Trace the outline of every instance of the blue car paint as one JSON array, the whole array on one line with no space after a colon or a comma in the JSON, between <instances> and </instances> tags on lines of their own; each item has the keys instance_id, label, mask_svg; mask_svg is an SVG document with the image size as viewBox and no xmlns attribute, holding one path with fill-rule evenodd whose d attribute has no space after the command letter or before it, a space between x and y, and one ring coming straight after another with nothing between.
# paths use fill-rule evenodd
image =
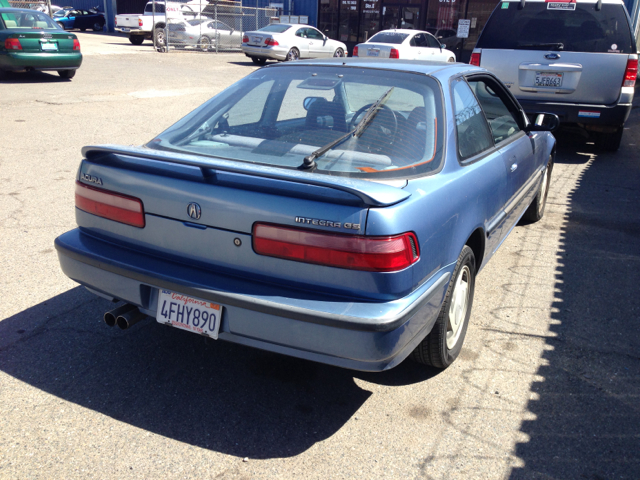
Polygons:
<instances>
[{"instance_id":1,"label":"blue car paint","mask_svg":"<svg viewBox=\"0 0 640 480\"><path fill-rule=\"evenodd\" d=\"M132 236L130 227L77 211L78 224L83 226L55 240L62 267L66 275L109 299L116 298L139 306L146 314L155 315L158 287L224 304L221 339L322 362L362 370L384 370L401 362L433 327L459 253L472 235L479 239L476 254L483 267L521 217L538 190L546 163L555 146L552 135L544 133L523 134L533 153L527 166L509 178L510 147L500 145L462 164L458 159L454 123L446 121L445 160L441 172L408 180L403 188L377 183L199 157L124 147L86 147L80 172L101 178L124 193L133 193L153 206L163 201L157 195L158 169L132 157L137 156L175 161L182 166L166 164L159 168L176 174L171 183L172 200L163 207L169 210L195 196L217 213L216 228L182 230L181 235L189 248L162 237L162 233L181 222L147 213L147 226ZM276 222L295 226L296 208L304 209L306 216L320 218L346 218L360 222L362 233L385 236L413 230L419 240L420 261L400 272L375 274L305 264L256 255L250 248L251 218L269 218L289 200L278 195L291 181L315 187L307 198L292 199ZM447 98L447 84L452 74L484 71L465 64L428 69L445 89L446 117L453 118L452 102ZM412 68L419 71L425 63L386 63L358 62L372 68ZM204 249L214 246L223 249L224 257L214 268L206 263ZM537 172L525 186L517 180L527 170ZM327 189L341 190L334 200L326 203ZM233 249L231 238L241 237L244 250ZM217 186L207 182L205 171L222 180ZM239 218L237 204L253 213L249 217ZM217 195L207 197L215 186ZM128 168L115 168L129 162ZM185 198L175 203L175 196Z\"/></svg>"}]
</instances>

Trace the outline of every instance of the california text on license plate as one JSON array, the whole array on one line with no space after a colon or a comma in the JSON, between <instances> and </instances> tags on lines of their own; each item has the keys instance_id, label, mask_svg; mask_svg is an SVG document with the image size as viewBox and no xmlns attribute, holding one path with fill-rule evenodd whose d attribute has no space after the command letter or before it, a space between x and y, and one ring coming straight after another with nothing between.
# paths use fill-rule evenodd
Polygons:
<instances>
[{"instance_id":1,"label":"california text on license plate","mask_svg":"<svg viewBox=\"0 0 640 480\"><path fill-rule=\"evenodd\" d=\"M177 293L162 289L159 290L158 305L156 319L159 323L168 324L177 328L205 335L217 340L222 313L222 306L220 305Z\"/></svg>"},{"instance_id":2,"label":"california text on license plate","mask_svg":"<svg viewBox=\"0 0 640 480\"><path fill-rule=\"evenodd\" d=\"M45 43L41 43L42 52L43 51L58 51L58 47L57 43L49 43L43 42Z\"/></svg>"},{"instance_id":3,"label":"california text on license plate","mask_svg":"<svg viewBox=\"0 0 640 480\"><path fill-rule=\"evenodd\" d=\"M561 87L563 78L563 73L540 72L536 72L535 77L535 86L550 87Z\"/></svg>"}]
</instances>

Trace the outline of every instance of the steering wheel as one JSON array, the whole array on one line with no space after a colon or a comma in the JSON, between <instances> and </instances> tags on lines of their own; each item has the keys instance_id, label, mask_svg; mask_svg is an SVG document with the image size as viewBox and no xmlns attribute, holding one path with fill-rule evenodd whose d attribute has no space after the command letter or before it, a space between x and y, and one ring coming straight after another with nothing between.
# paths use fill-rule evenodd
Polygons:
<instances>
[{"instance_id":1,"label":"steering wheel","mask_svg":"<svg viewBox=\"0 0 640 480\"><path fill-rule=\"evenodd\" d=\"M382 135L391 137L390 144L394 143L398 130L398 120L396 114L392 109L385 105L382 105L376 116L365 132L366 133L372 128L377 128L378 132L375 136ZM360 108L351 119L349 130L353 130L360 122L363 115L374 103L370 103Z\"/></svg>"}]
</instances>

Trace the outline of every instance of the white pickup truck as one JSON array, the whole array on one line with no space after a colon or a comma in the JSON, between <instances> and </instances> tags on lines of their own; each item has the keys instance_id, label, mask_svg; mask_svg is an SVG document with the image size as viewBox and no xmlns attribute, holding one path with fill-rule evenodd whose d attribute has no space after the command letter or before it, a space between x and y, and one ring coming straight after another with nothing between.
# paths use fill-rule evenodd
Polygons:
<instances>
[{"instance_id":1,"label":"white pickup truck","mask_svg":"<svg viewBox=\"0 0 640 480\"><path fill-rule=\"evenodd\" d=\"M155 46L162 47L166 45L165 30L167 18L195 17L202 11L202 7L207 5L206 1L202 3L198 0L184 3L182 2L168 2L162 1L148 2L145 7L143 14L120 14L115 16L115 30L119 32L128 34L130 42L135 45L141 45L145 39L152 39L155 35Z\"/></svg>"}]
</instances>

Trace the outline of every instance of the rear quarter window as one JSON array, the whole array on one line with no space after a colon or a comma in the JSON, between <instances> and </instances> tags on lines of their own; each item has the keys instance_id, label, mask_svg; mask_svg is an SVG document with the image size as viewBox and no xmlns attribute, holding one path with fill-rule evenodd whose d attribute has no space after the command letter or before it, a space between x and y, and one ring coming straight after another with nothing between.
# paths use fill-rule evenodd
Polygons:
<instances>
[{"instance_id":1,"label":"rear quarter window","mask_svg":"<svg viewBox=\"0 0 640 480\"><path fill-rule=\"evenodd\" d=\"M493 12L478 41L477 48L500 49L533 49L601 53L636 53L637 49L632 36L624 5L603 3L600 11L596 10L596 3L580 3L567 5L575 5L575 10L549 8L554 4L545 2L527 2L524 8L519 9L519 3L511 2L500 2Z\"/></svg>"}]
</instances>

